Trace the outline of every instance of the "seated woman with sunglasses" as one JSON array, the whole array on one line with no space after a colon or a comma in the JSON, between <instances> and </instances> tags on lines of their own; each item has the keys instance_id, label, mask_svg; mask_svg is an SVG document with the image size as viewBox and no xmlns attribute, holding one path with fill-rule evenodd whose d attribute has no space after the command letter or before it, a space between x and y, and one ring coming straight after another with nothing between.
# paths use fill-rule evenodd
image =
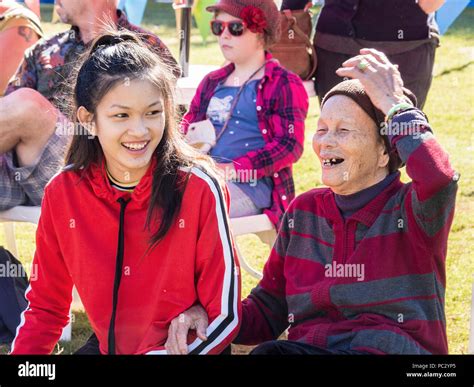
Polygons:
<instances>
[{"instance_id":1,"label":"seated woman with sunglasses","mask_svg":"<svg viewBox=\"0 0 474 387\"><path fill-rule=\"evenodd\" d=\"M188 112L183 119L181 130L185 133L202 130L198 122L209 120L214 128L216 135L215 144L209 152L225 175L231 195L230 217L237 217L253 215L265 212L274 224L278 224L286 208L295 195L291 167L303 153L304 125L308 107L308 97L300 78L279 65L266 50L273 43L278 39L278 24L272 21L278 20L279 14L276 6L272 0L253 1L247 0L237 3L227 0L222 0L215 5L208 7L208 11L216 13L210 29L216 35L223 55L230 64L207 75L199 86Z\"/></svg>"}]
</instances>

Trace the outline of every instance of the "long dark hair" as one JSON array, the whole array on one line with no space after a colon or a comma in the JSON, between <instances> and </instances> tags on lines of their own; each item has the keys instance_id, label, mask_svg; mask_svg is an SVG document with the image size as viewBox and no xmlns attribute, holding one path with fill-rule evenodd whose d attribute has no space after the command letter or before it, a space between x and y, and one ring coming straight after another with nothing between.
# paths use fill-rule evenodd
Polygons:
<instances>
[{"instance_id":1,"label":"long dark hair","mask_svg":"<svg viewBox=\"0 0 474 387\"><path fill-rule=\"evenodd\" d=\"M104 155L97 137L82 135L88 129L82 128L76 116L77 110L81 105L95 116L97 106L103 97L119 82L138 80L147 80L159 89L164 99L165 126L163 136L153 155L157 159L156 167L153 172L152 189L145 227L150 231L152 222L159 218L160 225L150 238L150 247L155 246L167 233L174 221L180 209L187 176L180 180L178 170L181 167L189 168L197 165L212 173L214 165L210 158L199 153L185 143L177 127L177 110L175 106L174 91L177 79L173 74L173 68L147 47L136 34L122 30L117 32L108 27L107 32L94 40L89 48L81 57L73 75L69 116L77 128L81 128L79 135L73 137L65 162L69 170L87 169L93 163L99 164L103 161Z\"/></svg>"}]
</instances>

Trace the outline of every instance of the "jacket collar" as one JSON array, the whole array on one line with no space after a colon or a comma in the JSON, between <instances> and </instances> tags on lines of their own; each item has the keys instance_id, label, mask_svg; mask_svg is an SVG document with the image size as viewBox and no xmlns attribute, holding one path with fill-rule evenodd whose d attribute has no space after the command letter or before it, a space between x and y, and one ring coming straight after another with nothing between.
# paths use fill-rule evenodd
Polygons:
<instances>
[{"instance_id":1,"label":"jacket collar","mask_svg":"<svg viewBox=\"0 0 474 387\"><path fill-rule=\"evenodd\" d=\"M133 203L139 207L146 206L151 195L153 176L153 172L156 167L157 162L154 156L144 176L142 177L132 193L121 191L112 187L107 176L105 163L105 159L98 163L94 163L89 166L86 176L90 183L97 197L104 199L110 202L117 202L118 199L123 197L131 200L130 206Z\"/></svg>"},{"instance_id":2,"label":"jacket collar","mask_svg":"<svg viewBox=\"0 0 474 387\"><path fill-rule=\"evenodd\" d=\"M389 186L387 187L364 207L359 210L347 218L346 221L355 220L369 227L371 226L380 214L388 201L404 184L400 181L400 171L397 176ZM329 189L328 192L328 201L325 202L329 207L329 211L326 212L328 218L329 218L335 222L345 222L337 206L335 199L334 192Z\"/></svg>"}]
</instances>

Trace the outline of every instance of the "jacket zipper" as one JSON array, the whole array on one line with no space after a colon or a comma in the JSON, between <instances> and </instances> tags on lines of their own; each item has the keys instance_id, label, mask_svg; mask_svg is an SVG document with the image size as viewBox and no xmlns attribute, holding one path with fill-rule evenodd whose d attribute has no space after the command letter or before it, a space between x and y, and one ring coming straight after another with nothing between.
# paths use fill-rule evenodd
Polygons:
<instances>
[{"instance_id":1,"label":"jacket zipper","mask_svg":"<svg viewBox=\"0 0 474 387\"><path fill-rule=\"evenodd\" d=\"M116 262L116 266L114 282L113 295L113 299L112 312L109 326L108 339L108 350L109 354L116 355L115 340L115 328L116 312L118 301L118 293L120 285L122 274L123 265L124 247L124 219L125 211L126 207L130 200L127 200L122 197L117 200L120 204L120 216L118 238L118 242Z\"/></svg>"}]
</instances>

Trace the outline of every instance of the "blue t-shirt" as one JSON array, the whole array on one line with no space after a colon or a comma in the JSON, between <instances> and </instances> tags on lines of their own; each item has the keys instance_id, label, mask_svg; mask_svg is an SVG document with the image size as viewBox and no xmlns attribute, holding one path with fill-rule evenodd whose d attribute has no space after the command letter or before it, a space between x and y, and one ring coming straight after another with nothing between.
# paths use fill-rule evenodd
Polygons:
<instances>
[{"instance_id":1,"label":"blue t-shirt","mask_svg":"<svg viewBox=\"0 0 474 387\"><path fill-rule=\"evenodd\" d=\"M257 87L258 79L249 82L245 87L240 96L229 122L226 130L219 139L216 145L211 149L210 154L217 163L226 163L244 155L250 151L263 148L265 146L265 142L258 126L258 121L256 107ZM219 135L228 116L234 99L238 92L239 87L235 86L226 86L220 83L216 88L213 96L210 101L207 111L207 116L215 127L216 131L216 135ZM238 187L253 201L257 208L269 208L272 202L271 195L273 187L273 183L270 177L266 177L257 180L253 179L250 183L245 183L237 182Z\"/></svg>"}]
</instances>

